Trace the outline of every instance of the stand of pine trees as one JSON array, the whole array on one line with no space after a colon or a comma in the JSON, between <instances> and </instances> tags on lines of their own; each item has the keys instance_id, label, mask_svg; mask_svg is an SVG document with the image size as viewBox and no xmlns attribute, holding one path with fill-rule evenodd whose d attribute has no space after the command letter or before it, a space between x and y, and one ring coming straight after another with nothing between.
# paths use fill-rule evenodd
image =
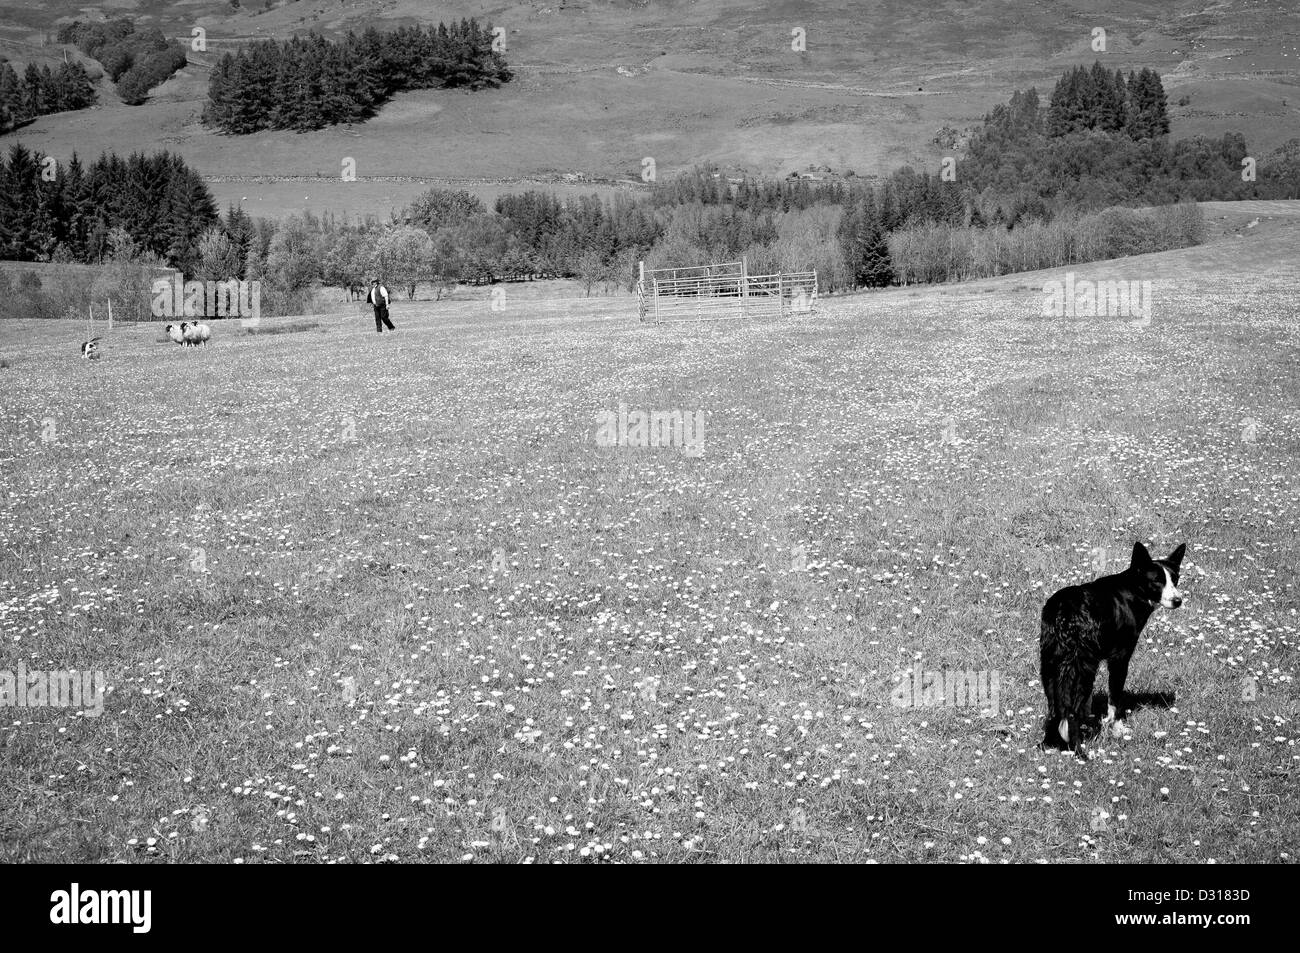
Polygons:
<instances>
[{"instance_id":1,"label":"stand of pine trees","mask_svg":"<svg viewBox=\"0 0 1300 953\"><path fill-rule=\"evenodd\" d=\"M39 116L64 111L85 108L94 104L97 98L94 86L83 65L78 62L63 63L53 70L47 65L28 64L21 78L7 61L0 60L0 135Z\"/></svg>"},{"instance_id":2,"label":"stand of pine trees","mask_svg":"<svg viewBox=\"0 0 1300 953\"><path fill-rule=\"evenodd\" d=\"M58 42L73 44L84 53L98 60L115 83L119 94L128 105L140 105L145 101L150 90L163 82L186 65L187 57L185 46L176 40L169 41L158 28L139 31L128 17L101 22L91 23L77 21L62 25L57 34Z\"/></svg>"},{"instance_id":3,"label":"stand of pine trees","mask_svg":"<svg viewBox=\"0 0 1300 953\"><path fill-rule=\"evenodd\" d=\"M600 269L618 269L631 260L648 253L662 233L662 224L649 207L621 194L606 202L595 196L582 196L563 203L550 193L531 191L520 194L500 196L495 205L496 215L503 227L505 242L498 264L491 261L491 256L471 255L467 259L475 264L473 281L503 275L530 277L534 275L577 276L580 262L587 256L587 271L591 271L591 256L598 258Z\"/></svg>"},{"instance_id":4,"label":"stand of pine trees","mask_svg":"<svg viewBox=\"0 0 1300 953\"><path fill-rule=\"evenodd\" d=\"M1160 77L1147 67L1136 73L1130 71L1126 80L1121 70L1110 73L1097 60L1090 69L1082 66L1073 67L1057 82L1051 98L1047 120L1047 134L1057 137L1092 129L1123 133L1134 140L1148 139L1169 134L1166 97Z\"/></svg>"},{"instance_id":5,"label":"stand of pine trees","mask_svg":"<svg viewBox=\"0 0 1300 953\"><path fill-rule=\"evenodd\" d=\"M513 78L501 55L492 49L492 27L482 28L472 19L434 28L410 27L383 34L371 28L359 36L351 32L337 43L314 33L287 41L261 41L221 58L212 72L203 122L230 134L246 134L265 129L315 130L338 123L357 122L372 116L382 103L398 92L439 86L477 88L498 86Z\"/></svg>"},{"instance_id":6,"label":"stand of pine trees","mask_svg":"<svg viewBox=\"0 0 1300 953\"><path fill-rule=\"evenodd\" d=\"M1091 211L1117 205L1150 206L1189 201L1300 198L1300 139L1268 156L1256 156L1258 169L1255 180L1243 180L1241 161L1250 153L1241 134L1170 140L1165 94L1159 75L1146 68L1125 77L1096 65L1070 69L1057 83L1049 107L1042 107L1036 90L1017 91L1007 104L996 106L976 132L957 168L957 180L968 195L976 196L986 222L1014 227L1023 221L1045 221L1065 211Z\"/></svg>"},{"instance_id":7,"label":"stand of pine trees","mask_svg":"<svg viewBox=\"0 0 1300 953\"><path fill-rule=\"evenodd\" d=\"M109 235L115 228L123 228L142 253L156 256L183 270L194 266L202 233L218 220L215 204L202 177L178 156L165 151L146 156L138 152L124 159L114 153L103 154L86 168L75 154L50 177L44 174L46 167L42 157L16 142L0 160L0 259L31 261L56 260L95 263L102 260L109 249Z\"/></svg>"}]
</instances>

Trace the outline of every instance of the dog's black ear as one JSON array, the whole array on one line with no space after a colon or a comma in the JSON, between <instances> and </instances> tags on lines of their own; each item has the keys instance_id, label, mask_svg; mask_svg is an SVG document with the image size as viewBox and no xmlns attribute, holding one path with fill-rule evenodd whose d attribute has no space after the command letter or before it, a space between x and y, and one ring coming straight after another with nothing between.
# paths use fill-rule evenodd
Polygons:
<instances>
[{"instance_id":1,"label":"dog's black ear","mask_svg":"<svg viewBox=\"0 0 1300 953\"><path fill-rule=\"evenodd\" d=\"M1139 541L1134 544L1131 561L1131 565L1136 566L1140 566L1149 563L1153 561L1147 548Z\"/></svg>"},{"instance_id":2,"label":"dog's black ear","mask_svg":"<svg viewBox=\"0 0 1300 953\"><path fill-rule=\"evenodd\" d=\"M1185 554L1186 544L1181 544L1168 556L1167 561L1176 568L1179 566Z\"/></svg>"}]
</instances>

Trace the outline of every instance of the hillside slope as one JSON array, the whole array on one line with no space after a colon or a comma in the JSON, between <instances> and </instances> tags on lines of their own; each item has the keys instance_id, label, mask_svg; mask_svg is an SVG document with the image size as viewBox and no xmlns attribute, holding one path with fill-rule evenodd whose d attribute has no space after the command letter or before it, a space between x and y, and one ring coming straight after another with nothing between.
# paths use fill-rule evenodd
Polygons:
<instances>
[{"instance_id":1,"label":"hillside slope","mask_svg":"<svg viewBox=\"0 0 1300 953\"><path fill-rule=\"evenodd\" d=\"M1300 10L1285 0L1218 3L1103 0L1071 3L989 0L918 6L898 0L740 3L735 0L587 3L480 3L452 0L432 9L416 0L296 1L267 10L232 12L226 3L161 4L150 0L121 0L111 8L182 37L201 25L209 46L141 108L125 107L108 91L100 108L44 118L10 136L57 157L153 145L172 148L216 182L219 201L240 200L256 214L281 214L301 208L384 215L430 183L466 185L486 196L524 182L563 183L576 177L638 180L645 156L654 158L661 177L706 160L770 175L821 165L880 175L906 163L932 169L945 152L933 141L941 129L968 127L1015 89L1035 84L1046 91L1064 67L1097 58L1088 45L1093 27L1106 28L1108 67L1153 67L1165 76L1175 136L1241 131L1257 155L1276 147L1300 129ZM364 126L301 134L274 132L235 138L213 134L199 123L210 63L221 53L253 38L431 22L472 15L506 29L507 55L518 79L501 90L476 93L425 91L400 95ZM0 5L0 53L18 61L59 55L57 47L41 47L42 31L79 12L78 4L57 0L38 12ZM359 182L338 182L343 158L355 158ZM791 51L792 29L806 30L807 52Z\"/></svg>"}]
</instances>

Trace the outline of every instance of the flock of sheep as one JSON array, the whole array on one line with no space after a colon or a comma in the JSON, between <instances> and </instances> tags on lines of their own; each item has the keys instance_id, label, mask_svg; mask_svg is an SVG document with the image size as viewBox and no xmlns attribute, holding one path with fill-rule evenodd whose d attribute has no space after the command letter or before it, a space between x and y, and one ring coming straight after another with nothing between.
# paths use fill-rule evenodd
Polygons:
<instances>
[{"instance_id":1,"label":"flock of sheep","mask_svg":"<svg viewBox=\"0 0 1300 953\"><path fill-rule=\"evenodd\" d=\"M180 344L188 347L206 345L211 336L210 327L204 323L195 323L183 322L179 325L171 324L166 325L165 330L168 337L173 343Z\"/></svg>"}]
</instances>

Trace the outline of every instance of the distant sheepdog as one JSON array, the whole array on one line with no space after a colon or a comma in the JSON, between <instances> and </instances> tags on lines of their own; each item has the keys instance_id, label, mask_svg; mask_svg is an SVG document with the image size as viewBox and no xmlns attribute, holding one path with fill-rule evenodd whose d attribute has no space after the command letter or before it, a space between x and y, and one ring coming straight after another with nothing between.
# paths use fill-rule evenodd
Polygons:
<instances>
[{"instance_id":1,"label":"distant sheepdog","mask_svg":"<svg viewBox=\"0 0 1300 953\"><path fill-rule=\"evenodd\" d=\"M179 325L171 324L166 325L165 330L168 337L172 342L188 347L199 346L205 346L212 335L209 326L204 323L197 323L183 322Z\"/></svg>"},{"instance_id":2,"label":"distant sheepdog","mask_svg":"<svg viewBox=\"0 0 1300 953\"><path fill-rule=\"evenodd\" d=\"M91 360L97 360L100 356L99 342L101 338L95 337L90 340L83 342L80 347L81 354L84 359Z\"/></svg>"}]
</instances>

